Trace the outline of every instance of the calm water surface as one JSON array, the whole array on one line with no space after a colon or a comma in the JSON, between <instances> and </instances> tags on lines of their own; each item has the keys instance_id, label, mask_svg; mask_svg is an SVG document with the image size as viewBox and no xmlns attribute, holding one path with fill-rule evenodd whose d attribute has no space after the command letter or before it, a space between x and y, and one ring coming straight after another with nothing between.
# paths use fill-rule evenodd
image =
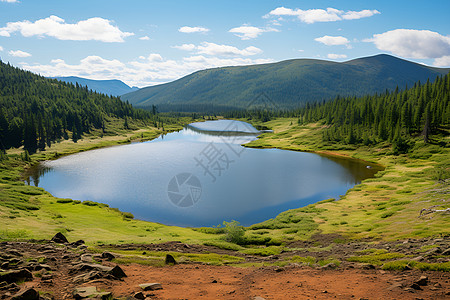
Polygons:
<instances>
[{"instance_id":1,"label":"calm water surface","mask_svg":"<svg viewBox=\"0 0 450 300\"><path fill-rule=\"evenodd\" d=\"M373 176L377 169L359 161L321 156L316 154L273 149L255 149L245 148L240 145L255 139L259 132L248 123L226 120L191 124L181 131L168 134L152 141L93 150L42 163L39 168L30 178L31 184L39 185L57 197L102 202L134 214L135 218L172 225L187 226L210 226L219 224L225 221L236 220L246 226L274 217L283 211L304 206L327 198L337 198L363 179Z\"/></svg>"}]
</instances>

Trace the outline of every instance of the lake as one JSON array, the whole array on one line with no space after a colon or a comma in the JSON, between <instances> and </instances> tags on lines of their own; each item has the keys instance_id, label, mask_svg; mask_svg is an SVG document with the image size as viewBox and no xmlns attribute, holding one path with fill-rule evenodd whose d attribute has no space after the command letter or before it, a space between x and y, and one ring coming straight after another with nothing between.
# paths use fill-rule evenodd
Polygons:
<instances>
[{"instance_id":1,"label":"lake","mask_svg":"<svg viewBox=\"0 0 450 300\"><path fill-rule=\"evenodd\" d=\"M372 177L379 169L361 161L301 152L273 149L258 149L246 148L241 145L257 138L259 132L248 123L229 120L221 120L190 124L180 131L167 134L151 141L98 149L63 157L56 160L43 162L30 177L30 183L42 187L56 197L97 201L130 213L139 219L171 225L196 227L217 225L225 221L237 220L244 225L249 225L273 218L281 212L331 198L338 198L363 179Z\"/></svg>"}]
</instances>

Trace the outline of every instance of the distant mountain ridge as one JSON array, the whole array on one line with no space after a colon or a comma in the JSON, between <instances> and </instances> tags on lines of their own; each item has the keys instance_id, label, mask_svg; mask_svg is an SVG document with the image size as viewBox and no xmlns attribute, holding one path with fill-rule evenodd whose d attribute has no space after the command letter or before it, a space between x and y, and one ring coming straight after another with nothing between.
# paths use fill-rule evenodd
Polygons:
<instances>
[{"instance_id":1,"label":"distant mountain ridge","mask_svg":"<svg viewBox=\"0 0 450 300\"><path fill-rule=\"evenodd\" d=\"M108 95L118 96L138 90L138 87L131 87L119 80L95 80L78 77L71 76L69 77L51 77L54 79L74 84L78 83L79 85L86 86L90 89L94 91Z\"/></svg>"},{"instance_id":2,"label":"distant mountain ridge","mask_svg":"<svg viewBox=\"0 0 450 300\"><path fill-rule=\"evenodd\" d=\"M436 68L426 66L384 54L351 60L342 63L315 59L296 59L267 64L216 68L199 71L172 82L155 86L146 87L122 96L122 100L127 100L135 106L144 107L154 105L176 108L182 106L186 108L204 105L228 107L247 108L258 95L264 94L280 108L289 108L296 107L301 103L332 99L339 95L344 96L359 96L393 90L398 86L402 90L406 85L411 86L419 80L424 82L429 78L431 82L438 76L447 74L450 69Z\"/></svg>"}]
</instances>

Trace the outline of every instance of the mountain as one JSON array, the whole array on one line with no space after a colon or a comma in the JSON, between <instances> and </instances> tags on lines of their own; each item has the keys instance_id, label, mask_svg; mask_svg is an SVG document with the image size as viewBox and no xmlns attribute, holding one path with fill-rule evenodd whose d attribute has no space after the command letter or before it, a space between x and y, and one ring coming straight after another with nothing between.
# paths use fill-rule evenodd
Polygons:
<instances>
[{"instance_id":1,"label":"mountain","mask_svg":"<svg viewBox=\"0 0 450 300\"><path fill-rule=\"evenodd\" d=\"M108 95L118 96L138 90L138 87L131 87L119 80L94 80L72 76L70 77L52 77L55 79L66 82L71 83L75 85L77 83L82 86L88 86L88 88L94 91Z\"/></svg>"},{"instance_id":2,"label":"mountain","mask_svg":"<svg viewBox=\"0 0 450 300\"><path fill-rule=\"evenodd\" d=\"M150 112L133 108L130 104L121 101L119 97L110 96L94 92L85 87L77 86L64 82L39 76L4 63L0 61L0 151L13 147L17 148L22 146L31 153L38 149L42 150L59 140L69 138L69 133L74 142L81 138L82 134L89 133L93 129L100 129L102 133L106 133L114 127L123 129L117 124L124 124L122 128L127 129L129 120L148 120L152 117ZM115 124L110 127L109 123L114 120Z\"/></svg>"},{"instance_id":3,"label":"mountain","mask_svg":"<svg viewBox=\"0 0 450 300\"><path fill-rule=\"evenodd\" d=\"M301 103L334 98L339 95L344 96L359 96L383 92L387 89L393 90L398 86L402 89L406 85L411 86L418 81L434 80L437 76L448 74L450 69L435 68L415 63L388 55L383 54L374 56L356 59L341 63L314 59L296 59L267 64L244 66L215 68L199 71L172 82L155 86L148 87L123 95L121 100L127 100L134 105L142 107L156 105L167 110L186 110L209 106L246 108L263 99L279 108L289 108L296 107Z\"/></svg>"}]
</instances>

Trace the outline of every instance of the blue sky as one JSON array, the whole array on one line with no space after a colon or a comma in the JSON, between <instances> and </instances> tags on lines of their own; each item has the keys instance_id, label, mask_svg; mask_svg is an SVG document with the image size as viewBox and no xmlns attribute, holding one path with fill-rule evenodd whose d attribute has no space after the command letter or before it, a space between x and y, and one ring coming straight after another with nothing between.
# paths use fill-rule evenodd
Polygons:
<instances>
[{"instance_id":1,"label":"blue sky","mask_svg":"<svg viewBox=\"0 0 450 300\"><path fill-rule=\"evenodd\" d=\"M77 76L95 79L119 79L130 85L142 87L171 81L201 69L223 66L273 62L296 58L311 58L341 61L382 53L386 53L431 66L450 67L450 0L426 1L405 0L373 1L275 1L263 0L247 1L243 0L213 1L194 0L190 1L114 0L0 0L0 57L4 61L46 76Z\"/></svg>"}]
</instances>

